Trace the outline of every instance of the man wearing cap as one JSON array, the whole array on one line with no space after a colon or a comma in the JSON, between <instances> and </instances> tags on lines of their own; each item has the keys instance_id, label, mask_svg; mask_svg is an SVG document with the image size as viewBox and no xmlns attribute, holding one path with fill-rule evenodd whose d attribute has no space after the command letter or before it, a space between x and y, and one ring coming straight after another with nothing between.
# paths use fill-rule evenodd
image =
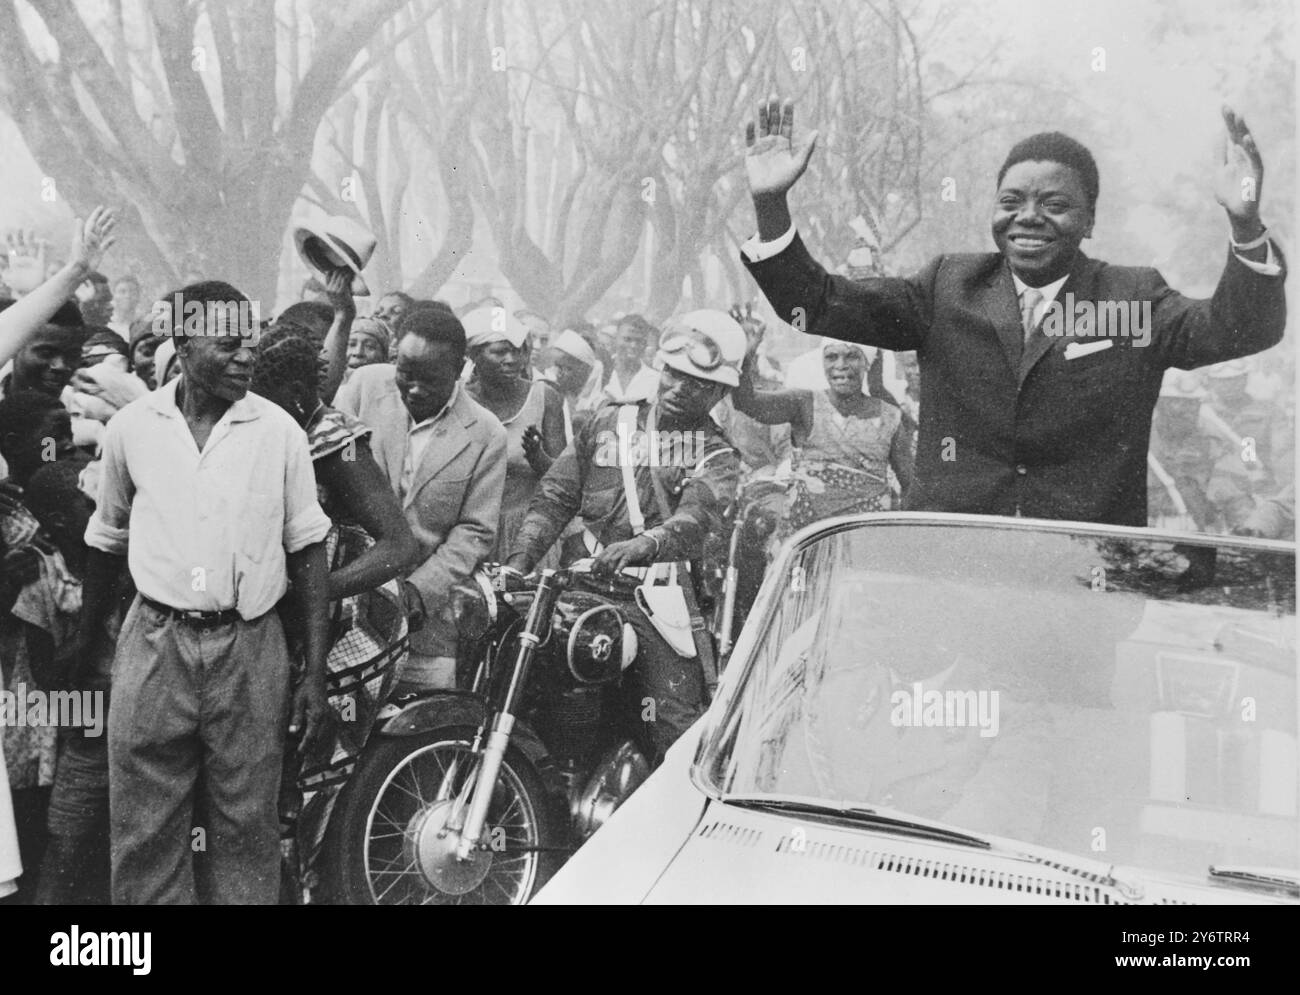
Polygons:
<instances>
[{"instance_id":1,"label":"man wearing cap","mask_svg":"<svg viewBox=\"0 0 1300 995\"><path fill-rule=\"evenodd\" d=\"M1198 372L1169 370L1165 375L1153 414L1149 451L1147 455L1149 524L1153 527L1193 531L1212 531L1217 523L1216 511L1206 495L1214 461L1210 439L1201 431L1200 420L1205 394Z\"/></svg>"},{"instance_id":2,"label":"man wearing cap","mask_svg":"<svg viewBox=\"0 0 1300 995\"><path fill-rule=\"evenodd\" d=\"M424 615L425 624L411 635L411 654L399 675L398 691L443 688L453 686L458 634L452 610L454 587L466 582L494 545L500 515L506 468L505 428L469 396L459 381L466 350L465 328L446 304L418 300L405 309L397 322L397 363L362 366L339 390L333 406L361 420L372 429L371 447L421 547L423 560L408 578L407 595L417 616Z\"/></svg>"},{"instance_id":3,"label":"man wearing cap","mask_svg":"<svg viewBox=\"0 0 1300 995\"><path fill-rule=\"evenodd\" d=\"M504 571L515 578L532 570L576 514L586 526L564 550L565 563L594 554L593 575L626 600L624 614L637 632L640 651L626 681L656 761L704 710L708 686L714 682L712 645L704 627L686 564L697 559L708 535L723 531L723 512L735 496L741 461L708 415L737 382L747 343L743 329L725 312L706 310L683 315L664 332L658 357L664 363L655 400L626 405L608 404L598 409L543 478L514 543ZM673 563L691 623L691 634L666 632L638 604L637 585L647 580L645 567L654 564L666 578Z\"/></svg>"},{"instance_id":4,"label":"man wearing cap","mask_svg":"<svg viewBox=\"0 0 1300 995\"><path fill-rule=\"evenodd\" d=\"M324 684L328 638L326 536L331 524L319 505L307 444L301 428L277 406L249 392L252 358L247 328L229 326L215 310L248 301L235 287L215 281L188 286L163 302L181 365L182 377L127 405L107 424L97 507L84 536L88 551L79 644L91 653L102 633L123 556L139 593L122 626L113 669L113 700L108 727L113 895L116 904L273 904L279 891L278 795L286 735L301 732L309 744L325 733L330 712ZM291 584L305 626L304 675L295 692L291 682L291 663L276 606ZM192 323L191 308L208 317Z\"/></svg>"},{"instance_id":5,"label":"man wearing cap","mask_svg":"<svg viewBox=\"0 0 1300 995\"><path fill-rule=\"evenodd\" d=\"M1241 527L1255 510L1257 503L1274 494L1292 478L1286 452L1293 448L1289 438L1282 438L1285 422L1281 412L1269 402L1255 399L1247 390L1250 369L1246 360L1235 360L1211 367L1206 372L1209 390L1206 404L1202 411L1202 427L1221 444L1207 490L1207 496L1222 515L1224 527L1230 531Z\"/></svg>"},{"instance_id":6,"label":"man wearing cap","mask_svg":"<svg viewBox=\"0 0 1300 995\"><path fill-rule=\"evenodd\" d=\"M991 229L999 253L939 256L914 277L851 280L830 274L810 256L794 229L785 195L805 170L817 135L795 134L793 103L771 99L747 129L746 169L759 231L742 249L744 261L780 317L802 331L898 351L916 350L922 375L916 481L906 506L922 510L1030 516L1135 525L1147 523L1146 460L1152 413L1166 368L1192 369L1258 352L1280 341L1285 323L1282 255L1266 234L1258 208L1263 161L1242 119L1224 108L1228 137L1224 160L1213 175L1214 194L1227 213L1232 237L1222 277L1211 300L1194 301L1169 288L1155 269L1106 265L1079 252L1081 242L1092 234L1099 183L1095 161L1085 146L1058 132L1033 135L1012 148L999 172Z\"/></svg>"}]
</instances>

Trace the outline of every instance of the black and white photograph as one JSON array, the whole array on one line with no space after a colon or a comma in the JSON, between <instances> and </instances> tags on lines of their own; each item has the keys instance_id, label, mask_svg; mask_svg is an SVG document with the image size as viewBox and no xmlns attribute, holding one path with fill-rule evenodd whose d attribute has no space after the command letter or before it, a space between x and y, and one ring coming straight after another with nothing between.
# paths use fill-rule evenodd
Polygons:
<instances>
[{"instance_id":1,"label":"black and white photograph","mask_svg":"<svg viewBox=\"0 0 1300 995\"><path fill-rule=\"evenodd\" d=\"M1295 619L1295 331L1288 313L1289 256L1296 233L1296 7L1280 0L0 0L0 906L44 906L31 962L147 975L160 905L1234 906L1203 921L1111 916L1087 943L1099 969L1255 967L1245 906L1300 905L1300 710Z\"/></svg>"}]
</instances>

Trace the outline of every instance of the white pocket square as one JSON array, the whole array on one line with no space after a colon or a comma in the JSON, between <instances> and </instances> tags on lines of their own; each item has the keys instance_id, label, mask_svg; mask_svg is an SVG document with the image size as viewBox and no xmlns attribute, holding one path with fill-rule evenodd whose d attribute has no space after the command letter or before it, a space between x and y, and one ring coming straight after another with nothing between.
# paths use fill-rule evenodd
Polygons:
<instances>
[{"instance_id":1,"label":"white pocket square","mask_svg":"<svg viewBox=\"0 0 1300 995\"><path fill-rule=\"evenodd\" d=\"M1110 348L1113 344L1112 340L1106 339L1097 342L1087 343L1072 342L1067 345L1063 355L1066 360L1071 360Z\"/></svg>"}]
</instances>

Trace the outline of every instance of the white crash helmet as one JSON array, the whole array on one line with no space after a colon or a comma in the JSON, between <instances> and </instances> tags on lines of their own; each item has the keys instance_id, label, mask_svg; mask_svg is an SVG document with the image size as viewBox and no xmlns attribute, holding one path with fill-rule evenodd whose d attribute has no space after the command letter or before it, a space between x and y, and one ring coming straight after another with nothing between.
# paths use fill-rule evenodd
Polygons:
<instances>
[{"instance_id":1,"label":"white crash helmet","mask_svg":"<svg viewBox=\"0 0 1300 995\"><path fill-rule=\"evenodd\" d=\"M748 341L742 326L726 312L714 309L702 309L669 319L660 338L657 359L662 365L697 378L735 387L739 384L739 370L748 349Z\"/></svg>"}]
</instances>

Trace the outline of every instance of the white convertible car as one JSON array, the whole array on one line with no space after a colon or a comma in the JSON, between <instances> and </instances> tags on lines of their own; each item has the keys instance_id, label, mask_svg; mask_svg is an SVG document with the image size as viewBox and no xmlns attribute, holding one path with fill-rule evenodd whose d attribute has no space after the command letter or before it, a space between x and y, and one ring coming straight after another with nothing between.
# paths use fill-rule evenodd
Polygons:
<instances>
[{"instance_id":1,"label":"white convertible car","mask_svg":"<svg viewBox=\"0 0 1300 995\"><path fill-rule=\"evenodd\" d=\"M1300 823L1297 819L1297 676L1294 544L1020 519L895 513L836 519L803 531L773 564L708 713L670 752L664 764L539 893L538 903L1300 903Z\"/></svg>"}]
</instances>

